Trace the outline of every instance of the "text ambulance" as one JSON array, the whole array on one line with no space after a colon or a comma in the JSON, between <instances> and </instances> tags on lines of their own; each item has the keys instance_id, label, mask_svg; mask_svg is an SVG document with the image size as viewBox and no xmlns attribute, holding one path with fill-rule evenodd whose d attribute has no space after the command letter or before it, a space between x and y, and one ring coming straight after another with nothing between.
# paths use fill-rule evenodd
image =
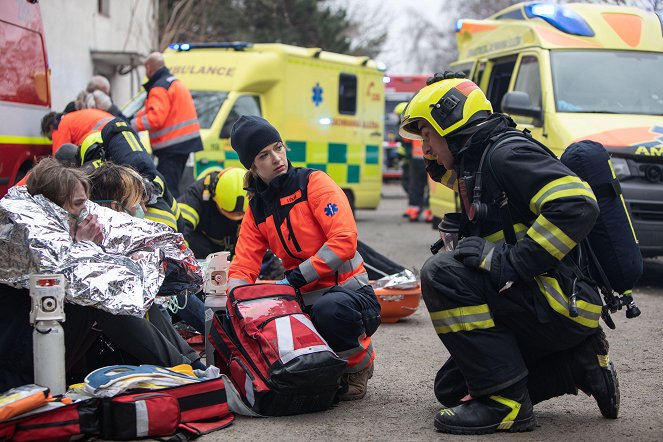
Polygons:
<instances>
[{"instance_id":1,"label":"text ambulance","mask_svg":"<svg viewBox=\"0 0 663 442\"><path fill-rule=\"evenodd\" d=\"M326 171L344 190L355 208L376 208L380 200L384 103L383 74L371 59L331 53L315 48L303 48L280 44L216 43L186 44L172 44L164 53L166 64L172 74L186 84L193 96L201 128L204 150L195 154L195 175L199 176L206 171L231 166L241 166L229 142L230 129L240 115L259 115L270 121L279 131L290 150L287 156L295 166L305 166ZM144 94L138 97L123 110L129 116L142 105Z\"/></svg>"},{"instance_id":2,"label":"text ambulance","mask_svg":"<svg viewBox=\"0 0 663 442\"><path fill-rule=\"evenodd\" d=\"M631 218L644 256L663 255L663 74L663 21L659 15L636 8L593 4L558 4L531 2L514 5L485 20L461 20L456 24L459 59L453 65L456 71L463 71L480 86L491 102L495 111L510 114L520 128L526 128L558 155L572 142L589 138L601 143L612 153L612 164L619 179ZM432 190L431 207L437 218L457 209L451 190L438 185Z\"/></svg>"},{"instance_id":3,"label":"text ambulance","mask_svg":"<svg viewBox=\"0 0 663 442\"><path fill-rule=\"evenodd\" d=\"M40 123L42 116L50 110L49 70L41 16L38 3L26 0L0 0L0 52L2 59L0 70L0 155L0 197L6 194L8 188L21 179L40 157L49 155L51 151L50 142L40 134Z\"/></svg>"}]
</instances>

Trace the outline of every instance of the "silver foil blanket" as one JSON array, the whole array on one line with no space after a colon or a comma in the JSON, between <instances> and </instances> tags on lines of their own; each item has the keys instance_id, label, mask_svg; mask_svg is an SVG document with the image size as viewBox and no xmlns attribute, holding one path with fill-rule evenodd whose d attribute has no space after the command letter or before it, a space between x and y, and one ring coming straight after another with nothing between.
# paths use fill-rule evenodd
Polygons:
<instances>
[{"instance_id":1,"label":"silver foil blanket","mask_svg":"<svg viewBox=\"0 0 663 442\"><path fill-rule=\"evenodd\" d=\"M182 235L174 232L167 226L147 220L135 218L98 205L90 201L86 202L87 212L97 215L103 229L104 239L100 245L87 241L72 241L69 213L39 194L32 198L24 186L11 188L0 204L0 283L28 289L30 273L48 273L63 274L66 281L66 300L79 305L96 307L111 313L143 316L157 295L193 294L201 289L203 282L202 271L192 252L186 246Z\"/></svg>"}]
</instances>

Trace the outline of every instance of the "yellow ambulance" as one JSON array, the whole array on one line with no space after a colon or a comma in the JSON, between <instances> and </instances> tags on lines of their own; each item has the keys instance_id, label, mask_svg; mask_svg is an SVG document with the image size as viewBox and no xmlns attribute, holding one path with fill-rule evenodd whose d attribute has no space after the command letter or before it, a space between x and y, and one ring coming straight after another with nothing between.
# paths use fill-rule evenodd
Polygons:
<instances>
[{"instance_id":1,"label":"yellow ambulance","mask_svg":"<svg viewBox=\"0 0 663 442\"><path fill-rule=\"evenodd\" d=\"M256 44L237 42L227 43L172 44L164 53L166 64L172 74L182 81L191 91L199 118L204 150L195 154L194 175L198 177L210 170L241 165L229 141L231 126L242 115L256 115L264 117L278 129L290 150L287 155L293 164L323 170L345 191L353 207L360 209L375 209L380 199L382 180L381 174L384 103L383 73L370 58L335 54L316 48L304 48L281 44ZM135 98L124 110L128 116L143 105L145 93Z\"/></svg>"},{"instance_id":2,"label":"yellow ambulance","mask_svg":"<svg viewBox=\"0 0 663 442\"><path fill-rule=\"evenodd\" d=\"M558 155L572 142L589 139L601 142L610 152L644 256L663 255L663 17L638 8L592 4L561 4L530 2L511 6L484 20L459 20L456 25L459 59L452 65L455 71L463 71L481 87L497 112L507 113L517 122L519 128L526 128ZM452 191L436 184L431 192L431 206L436 218L458 209Z\"/></svg>"}]
</instances>

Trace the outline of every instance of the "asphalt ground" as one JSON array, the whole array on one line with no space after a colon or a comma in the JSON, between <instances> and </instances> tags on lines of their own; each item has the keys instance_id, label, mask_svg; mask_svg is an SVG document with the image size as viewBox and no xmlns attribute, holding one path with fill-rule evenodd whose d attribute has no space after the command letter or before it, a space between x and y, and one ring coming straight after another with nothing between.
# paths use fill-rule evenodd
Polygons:
<instances>
[{"instance_id":1,"label":"asphalt ground","mask_svg":"<svg viewBox=\"0 0 663 442\"><path fill-rule=\"evenodd\" d=\"M616 330L605 329L610 342L610 357L617 367L621 389L621 404L620 417L613 421L602 417L593 399L584 395L560 397L535 405L539 425L534 432L478 436L455 436L435 432L433 425L434 415L440 407L432 391L433 380L436 372L449 355L434 331L422 301L414 314L394 324L383 324L374 336L374 346L377 353L374 376L369 382L369 390L364 400L342 403L327 411L305 415L275 418L250 418L239 416L229 428L201 437L202 441L240 440L289 441L428 441L432 440L553 441L563 440L586 441L663 441L663 320L663 260L646 260L645 274L633 294L643 314L637 319L626 319L622 311L613 316L617 326ZM379 209L374 211L358 211L356 215L360 239L387 256L409 268L420 268L430 254L429 245L439 237L429 224L409 222L400 216L407 204L404 192L397 183L383 186L383 197Z\"/></svg>"}]
</instances>

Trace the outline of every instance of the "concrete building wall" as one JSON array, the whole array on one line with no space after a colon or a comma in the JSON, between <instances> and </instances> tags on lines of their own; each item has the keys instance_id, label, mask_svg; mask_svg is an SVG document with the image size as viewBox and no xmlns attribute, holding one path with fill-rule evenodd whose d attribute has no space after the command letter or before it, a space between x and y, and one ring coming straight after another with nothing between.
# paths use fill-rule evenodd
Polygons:
<instances>
[{"instance_id":1,"label":"concrete building wall","mask_svg":"<svg viewBox=\"0 0 663 442\"><path fill-rule=\"evenodd\" d=\"M54 110L60 111L84 89L91 76L98 74L106 76L111 82L111 95L114 102L121 107L139 90L144 79L142 58L157 47L157 26L158 0L42 0L40 2L51 74L52 105ZM133 70L131 64L137 65Z\"/></svg>"}]
</instances>

